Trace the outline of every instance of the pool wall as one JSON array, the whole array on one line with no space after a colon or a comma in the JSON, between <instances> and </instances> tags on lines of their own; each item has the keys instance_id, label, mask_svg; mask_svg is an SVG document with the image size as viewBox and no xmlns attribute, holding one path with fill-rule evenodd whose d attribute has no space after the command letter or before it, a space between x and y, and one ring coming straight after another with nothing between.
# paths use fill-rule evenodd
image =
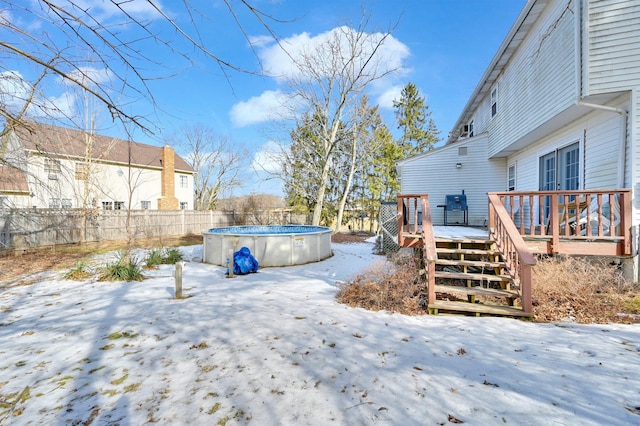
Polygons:
<instances>
[{"instance_id":1,"label":"pool wall","mask_svg":"<svg viewBox=\"0 0 640 426\"><path fill-rule=\"evenodd\" d=\"M331 228L315 226L285 225L287 226L244 226L220 228L214 228L203 232L203 262L222 266L226 266L231 251L236 251L243 247L247 247L259 263L260 267L269 267L299 265L324 260L332 255L331 244Z\"/></svg>"}]
</instances>

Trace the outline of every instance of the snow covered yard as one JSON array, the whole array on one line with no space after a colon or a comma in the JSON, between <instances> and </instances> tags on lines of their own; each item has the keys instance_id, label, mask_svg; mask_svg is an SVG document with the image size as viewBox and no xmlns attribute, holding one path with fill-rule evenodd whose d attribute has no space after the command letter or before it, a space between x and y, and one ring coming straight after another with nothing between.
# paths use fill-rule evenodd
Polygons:
<instances>
[{"instance_id":1,"label":"snow covered yard","mask_svg":"<svg viewBox=\"0 0 640 426\"><path fill-rule=\"evenodd\" d=\"M506 318L447 316L409 317L346 307L335 302L337 285L383 259L371 254L371 244L333 244L335 256L318 264L262 269L256 274L225 279L224 268L193 262L186 264L183 277L185 300L174 299L173 265L150 272L153 278L134 283L78 282L50 279L33 285L0 289L0 424L85 424L134 425L152 422L163 424L246 424L265 425L376 424L413 425L461 423L469 424L560 425L640 424L640 325L614 325L537 324ZM200 245L183 248L187 259L201 255Z\"/></svg>"}]
</instances>

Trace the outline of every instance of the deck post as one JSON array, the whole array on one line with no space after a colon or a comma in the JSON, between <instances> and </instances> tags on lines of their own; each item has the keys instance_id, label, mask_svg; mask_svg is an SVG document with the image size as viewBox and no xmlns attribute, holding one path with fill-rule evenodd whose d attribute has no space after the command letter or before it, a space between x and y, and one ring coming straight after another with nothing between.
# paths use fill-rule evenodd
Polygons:
<instances>
[{"instance_id":1,"label":"deck post","mask_svg":"<svg viewBox=\"0 0 640 426\"><path fill-rule=\"evenodd\" d=\"M522 308L524 312L528 314L532 314L532 267L528 264L522 264L520 274L520 285Z\"/></svg>"},{"instance_id":2,"label":"deck post","mask_svg":"<svg viewBox=\"0 0 640 426\"><path fill-rule=\"evenodd\" d=\"M558 196L554 195L549 195L550 203L549 222L551 230L551 251L555 254L559 253L560 240L559 236L560 230L559 214L558 209Z\"/></svg>"}]
</instances>

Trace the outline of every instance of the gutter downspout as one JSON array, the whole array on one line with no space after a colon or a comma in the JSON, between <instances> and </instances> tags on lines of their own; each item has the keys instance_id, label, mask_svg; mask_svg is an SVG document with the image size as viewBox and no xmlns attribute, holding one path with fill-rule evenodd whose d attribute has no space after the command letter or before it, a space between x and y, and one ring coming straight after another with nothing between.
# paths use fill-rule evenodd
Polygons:
<instances>
[{"instance_id":1,"label":"gutter downspout","mask_svg":"<svg viewBox=\"0 0 640 426\"><path fill-rule=\"evenodd\" d=\"M577 105L589 108L605 111L616 113L620 115L622 119L621 132L619 140L619 152L618 165L619 163L617 181L618 188L625 188L626 145L627 146L628 133L627 129L628 125L628 111L624 109L602 105L586 102L581 99L576 101Z\"/></svg>"}]
</instances>

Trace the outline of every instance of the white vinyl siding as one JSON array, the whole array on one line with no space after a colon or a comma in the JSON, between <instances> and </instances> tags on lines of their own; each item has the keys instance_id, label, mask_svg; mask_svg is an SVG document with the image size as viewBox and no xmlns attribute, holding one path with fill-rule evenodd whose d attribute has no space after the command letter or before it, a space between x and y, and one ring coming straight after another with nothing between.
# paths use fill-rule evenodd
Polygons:
<instances>
[{"instance_id":1,"label":"white vinyl siding","mask_svg":"<svg viewBox=\"0 0 640 426\"><path fill-rule=\"evenodd\" d=\"M467 198L468 208L469 225L484 226L488 212L488 204L486 196L487 191L504 191L506 186L505 178L507 171L505 159L490 160L487 156L487 135L480 135L473 138L469 138L462 142L451 144L399 163L399 170L402 186L401 192L405 194L428 194L433 222L437 225L442 225L444 221L444 210L437 205L444 204L446 194L461 194L463 189ZM459 162L461 167L456 167Z\"/></svg>"},{"instance_id":2,"label":"white vinyl siding","mask_svg":"<svg viewBox=\"0 0 640 426\"><path fill-rule=\"evenodd\" d=\"M551 4L544 12L497 81L498 105L498 112L489 125L489 156L495 156L529 132L544 124L548 120L565 110L575 103L578 91L577 81L576 18L570 7L574 2L567 0ZM490 93L482 104L490 104ZM509 111L504 114L499 111Z\"/></svg>"},{"instance_id":3,"label":"white vinyl siding","mask_svg":"<svg viewBox=\"0 0 640 426\"><path fill-rule=\"evenodd\" d=\"M509 164L517 161L516 177L518 184L518 190L523 191L539 190L540 177L540 157L558 149L580 141L580 172L581 176L580 189L596 189L617 188L616 171L619 167L618 161L619 157L615 148L619 142L621 122L622 118L616 113L597 111L569 124L562 130L555 132L513 156L509 157Z\"/></svg>"},{"instance_id":4,"label":"white vinyl siding","mask_svg":"<svg viewBox=\"0 0 640 426\"><path fill-rule=\"evenodd\" d=\"M587 91L586 95L590 95L620 90L627 90L632 87L640 85L640 42L640 3L636 0L588 0L585 14L588 18L586 44L587 66L586 70L587 82Z\"/></svg>"},{"instance_id":5,"label":"white vinyl siding","mask_svg":"<svg viewBox=\"0 0 640 426\"><path fill-rule=\"evenodd\" d=\"M587 130L587 134L585 143L586 147L586 151L585 156L588 167L585 173L585 187L602 189L607 188L618 188L617 180L619 165L618 147L621 136L621 127L624 120L621 116L609 113L608 120L598 124Z\"/></svg>"},{"instance_id":6,"label":"white vinyl siding","mask_svg":"<svg viewBox=\"0 0 640 426\"><path fill-rule=\"evenodd\" d=\"M632 98L631 107L629 113L629 119L633 123L630 127L630 131L627 154L627 158L628 166L625 175L625 179L626 187L633 189L633 222L637 227L640 223L640 88L637 88L632 91Z\"/></svg>"}]
</instances>

